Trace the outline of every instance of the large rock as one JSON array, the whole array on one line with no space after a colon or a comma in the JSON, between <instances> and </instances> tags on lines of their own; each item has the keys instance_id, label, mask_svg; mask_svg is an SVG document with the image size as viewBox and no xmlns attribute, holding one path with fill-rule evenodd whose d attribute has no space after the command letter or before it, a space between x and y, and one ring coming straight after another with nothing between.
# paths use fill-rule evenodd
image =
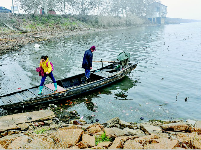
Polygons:
<instances>
[{"instance_id":1,"label":"large rock","mask_svg":"<svg viewBox=\"0 0 201 150\"><path fill-rule=\"evenodd\" d=\"M182 123L178 122L180 123L173 123L161 125L161 128L165 131L178 131L176 132L181 131L188 131L189 129L189 125L185 124L186 123Z\"/></svg>"},{"instance_id":2,"label":"large rock","mask_svg":"<svg viewBox=\"0 0 201 150\"><path fill-rule=\"evenodd\" d=\"M119 127L119 125L120 119L117 117L112 119L108 121L107 122L107 126L108 128L113 127Z\"/></svg>"},{"instance_id":3,"label":"large rock","mask_svg":"<svg viewBox=\"0 0 201 150\"><path fill-rule=\"evenodd\" d=\"M192 144L192 148L195 149L201 149L201 136L200 135L195 137L194 136L193 140L191 139Z\"/></svg>"},{"instance_id":4,"label":"large rock","mask_svg":"<svg viewBox=\"0 0 201 150\"><path fill-rule=\"evenodd\" d=\"M82 129L67 129L65 130L59 130L52 136L54 137L52 137L57 144L57 148L68 148L77 144L79 141L81 137L84 132Z\"/></svg>"},{"instance_id":5,"label":"large rock","mask_svg":"<svg viewBox=\"0 0 201 150\"><path fill-rule=\"evenodd\" d=\"M88 144L86 142L80 141L80 142L76 144L77 148L79 149L83 149L88 148Z\"/></svg>"},{"instance_id":6,"label":"large rock","mask_svg":"<svg viewBox=\"0 0 201 150\"><path fill-rule=\"evenodd\" d=\"M91 134L92 135L101 131L102 130L99 126L95 126L88 129L88 134Z\"/></svg>"},{"instance_id":7,"label":"large rock","mask_svg":"<svg viewBox=\"0 0 201 150\"><path fill-rule=\"evenodd\" d=\"M194 132L197 132L200 136L201 132L201 121L196 121L194 129Z\"/></svg>"},{"instance_id":8,"label":"large rock","mask_svg":"<svg viewBox=\"0 0 201 150\"><path fill-rule=\"evenodd\" d=\"M38 135L36 136L32 136L32 138L29 138L29 140L27 144L26 145L26 149L53 149L55 148L55 144L52 138L46 136Z\"/></svg>"},{"instance_id":9,"label":"large rock","mask_svg":"<svg viewBox=\"0 0 201 150\"><path fill-rule=\"evenodd\" d=\"M118 128L104 128L104 130L106 134L107 137L111 138L112 137L117 137L125 135L124 134L123 130L122 130Z\"/></svg>"},{"instance_id":10,"label":"large rock","mask_svg":"<svg viewBox=\"0 0 201 150\"><path fill-rule=\"evenodd\" d=\"M95 132L94 136L100 136L105 133L103 132L105 131L101 131L96 133Z\"/></svg>"},{"instance_id":11,"label":"large rock","mask_svg":"<svg viewBox=\"0 0 201 150\"><path fill-rule=\"evenodd\" d=\"M104 127L102 125L98 124L94 124L92 125L87 128L86 129L85 133L88 134L93 135L97 133L102 131Z\"/></svg>"},{"instance_id":12,"label":"large rock","mask_svg":"<svg viewBox=\"0 0 201 150\"><path fill-rule=\"evenodd\" d=\"M133 140L129 140L125 142L123 149L143 149L143 148L142 144L139 143Z\"/></svg>"},{"instance_id":13,"label":"large rock","mask_svg":"<svg viewBox=\"0 0 201 150\"><path fill-rule=\"evenodd\" d=\"M201 121L196 121L195 124L195 128L201 128Z\"/></svg>"},{"instance_id":14,"label":"large rock","mask_svg":"<svg viewBox=\"0 0 201 150\"><path fill-rule=\"evenodd\" d=\"M28 123L21 123L16 126L18 127L22 130L27 130L28 129L30 124Z\"/></svg>"},{"instance_id":15,"label":"large rock","mask_svg":"<svg viewBox=\"0 0 201 150\"><path fill-rule=\"evenodd\" d=\"M145 135L144 132L138 129L135 130L127 128L125 128L123 129L124 135L131 136L135 136L136 135L141 136Z\"/></svg>"},{"instance_id":16,"label":"large rock","mask_svg":"<svg viewBox=\"0 0 201 150\"><path fill-rule=\"evenodd\" d=\"M197 133L195 132L193 133L178 133L177 138L175 138L179 141L178 146L179 147L183 147L187 149L201 149L201 135L197 135Z\"/></svg>"},{"instance_id":17,"label":"large rock","mask_svg":"<svg viewBox=\"0 0 201 150\"><path fill-rule=\"evenodd\" d=\"M137 138L136 138L133 140L128 140L124 145L124 149L172 149L176 147L178 143L178 141L176 140L171 140L167 138L160 138L159 136L155 135L148 135L143 137Z\"/></svg>"},{"instance_id":18,"label":"large rock","mask_svg":"<svg viewBox=\"0 0 201 150\"><path fill-rule=\"evenodd\" d=\"M24 135L24 136L17 137L8 147L8 149L25 149L27 144L28 144L28 142L30 138L28 136Z\"/></svg>"},{"instance_id":19,"label":"large rock","mask_svg":"<svg viewBox=\"0 0 201 150\"><path fill-rule=\"evenodd\" d=\"M103 149L108 149L108 148L112 143L113 142L106 141L104 142L102 142L98 143L97 148L97 149L101 148L101 149L105 148Z\"/></svg>"},{"instance_id":20,"label":"large rock","mask_svg":"<svg viewBox=\"0 0 201 150\"><path fill-rule=\"evenodd\" d=\"M157 135L156 135L152 134L154 135L149 135L141 137L135 139L136 142L141 144L144 145L152 143L156 143L156 139L157 139L161 138Z\"/></svg>"},{"instance_id":21,"label":"large rock","mask_svg":"<svg viewBox=\"0 0 201 150\"><path fill-rule=\"evenodd\" d=\"M0 145L0 149L4 149L2 145Z\"/></svg>"},{"instance_id":22,"label":"large rock","mask_svg":"<svg viewBox=\"0 0 201 150\"><path fill-rule=\"evenodd\" d=\"M2 138L0 138L0 144L3 148L7 149L7 147L19 136L17 135L9 135L11 136L6 136Z\"/></svg>"},{"instance_id":23,"label":"large rock","mask_svg":"<svg viewBox=\"0 0 201 150\"><path fill-rule=\"evenodd\" d=\"M162 129L160 127L151 125L148 123L142 123L144 124L140 124L140 128L144 133L148 135L161 133L162 131Z\"/></svg>"},{"instance_id":24,"label":"large rock","mask_svg":"<svg viewBox=\"0 0 201 150\"><path fill-rule=\"evenodd\" d=\"M135 136L123 136L119 137L115 138L115 139L112 144L108 149L122 149L125 141L130 140L128 139L132 140L138 137Z\"/></svg>"},{"instance_id":25,"label":"large rock","mask_svg":"<svg viewBox=\"0 0 201 150\"><path fill-rule=\"evenodd\" d=\"M95 146L95 136L91 136L87 134L83 134L82 137L82 142L87 143L88 147L92 147Z\"/></svg>"},{"instance_id":26,"label":"large rock","mask_svg":"<svg viewBox=\"0 0 201 150\"><path fill-rule=\"evenodd\" d=\"M130 123L120 120L119 119L119 124L121 129L128 128L132 129L136 128L136 126Z\"/></svg>"},{"instance_id":27,"label":"large rock","mask_svg":"<svg viewBox=\"0 0 201 150\"><path fill-rule=\"evenodd\" d=\"M178 143L178 141L176 140L172 140L165 138L159 138L161 139L156 139L155 142L150 144L148 143L144 145L144 149L172 149L176 147Z\"/></svg>"}]
</instances>

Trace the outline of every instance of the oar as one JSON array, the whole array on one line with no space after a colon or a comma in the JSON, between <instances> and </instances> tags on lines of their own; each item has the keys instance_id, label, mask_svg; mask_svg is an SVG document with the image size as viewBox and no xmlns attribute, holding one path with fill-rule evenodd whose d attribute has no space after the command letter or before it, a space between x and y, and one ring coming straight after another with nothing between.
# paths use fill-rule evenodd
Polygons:
<instances>
[{"instance_id":1,"label":"oar","mask_svg":"<svg viewBox=\"0 0 201 150\"><path fill-rule=\"evenodd\" d=\"M103 62L105 62L112 63L116 61L102 61L102 58L101 61L92 61L95 62L102 62L102 68L103 66Z\"/></svg>"},{"instance_id":2,"label":"oar","mask_svg":"<svg viewBox=\"0 0 201 150\"><path fill-rule=\"evenodd\" d=\"M92 61L95 62L110 62L108 63L112 62L111 63L116 61Z\"/></svg>"}]
</instances>

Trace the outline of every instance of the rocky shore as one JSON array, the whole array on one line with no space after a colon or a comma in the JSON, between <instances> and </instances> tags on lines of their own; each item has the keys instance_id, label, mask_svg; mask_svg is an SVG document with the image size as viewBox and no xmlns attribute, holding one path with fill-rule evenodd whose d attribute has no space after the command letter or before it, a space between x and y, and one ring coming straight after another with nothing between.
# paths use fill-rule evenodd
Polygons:
<instances>
[{"instance_id":1,"label":"rocky shore","mask_svg":"<svg viewBox=\"0 0 201 150\"><path fill-rule=\"evenodd\" d=\"M79 119L72 120L68 122L58 120L53 111L49 109L43 110L9 115L0 117L0 149L201 149L201 121L195 121L191 120L183 121L167 121L153 120L148 122L134 123L126 122L118 118L114 118L102 124L97 121L96 123L90 124L83 120Z\"/></svg>"}]
</instances>

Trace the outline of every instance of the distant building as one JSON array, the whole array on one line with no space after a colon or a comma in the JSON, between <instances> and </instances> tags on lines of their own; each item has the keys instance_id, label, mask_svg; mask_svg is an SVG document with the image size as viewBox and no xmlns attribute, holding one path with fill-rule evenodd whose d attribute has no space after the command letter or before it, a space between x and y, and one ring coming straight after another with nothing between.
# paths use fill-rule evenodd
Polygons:
<instances>
[{"instance_id":1,"label":"distant building","mask_svg":"<svg viewBox=\"0 0 201 150\"><path fill-rule=\"evenodd\" d=\"M18 6L15 6L11 7L11 10L15 11L12 13L18 12L19 14L19 11Z\"/></svg>"},{"instance_id":2,"label":"distant building","mask_svg":"<svg viewBox=\"0 0 201 150\"><path fill-rule=\"evenodd\" d=\"M4 7L1 7L0 5L0 13L12 13L12 11Z\"/></svg>"},{"instance_id":3,"label":"distant building","mask_svg":"<svg viewBox=\"0 0 201 150\"><path fill-rule=\"evenodd\" d=\"M55 15L56 15L56 12L54 10L50 10L49 9L48 14Z\"/></svg>"},{"instance_id":4,"label":"distant building","mask_svg":"<svg viewBox=\"0 0 201 150\"><path fill-rule=\"evenodd\" d=\"M163 24L165 23L165 19L167 14L167 6L164 5L158 2L155 2L151 4L149 9L150 11L148 15L147 16L147 17L150 22L159 24Z\"/></svg>"},{"instance_id":5,"label":"distant building","mask_svg":"<svg viewBox=\"0 0 201 150\"><path fill-rule=\"evenodd\" d=\"M48 14L55 15L56 15L56 12L54 10L50 10L49 9ZM40 14L42 15L46 14L44 9L42 7L40 10Z\"/></svg>"}]
</instances>

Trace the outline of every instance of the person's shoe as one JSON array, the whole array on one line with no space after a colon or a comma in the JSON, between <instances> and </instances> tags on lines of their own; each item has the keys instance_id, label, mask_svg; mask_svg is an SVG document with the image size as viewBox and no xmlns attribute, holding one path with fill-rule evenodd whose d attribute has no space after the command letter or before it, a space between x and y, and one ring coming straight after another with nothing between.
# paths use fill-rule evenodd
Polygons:
<instances>
[{"instance_id":1,"label":"person's shoe","mask_svg":"<svg viewBox=\"0 0 201 150\"><path fill-rule=\"evenodd\" d=\"M54 83L55 90L53 91L56 92L57 90L57 83Z\"/></svg>"},{"instance_id":2,"label":"person's shoe","mask_svg":"<svg viewBox=\"0 0 201 150\"><path fill-rule=\"evenodd\" d=\"M89 82L89 78L86 77L85 83L88 83Z\"/></svg>"},{"instance_id":3,"label":"person's shoe","mask_svg":"<svg viewBox=\"0 0 201 150\"><path fill-rule=\"evenodd\" d=\"M39 91L38 95L42 95L42 92L43 86L39 86Z\"/></svg>"}]
</instances>

